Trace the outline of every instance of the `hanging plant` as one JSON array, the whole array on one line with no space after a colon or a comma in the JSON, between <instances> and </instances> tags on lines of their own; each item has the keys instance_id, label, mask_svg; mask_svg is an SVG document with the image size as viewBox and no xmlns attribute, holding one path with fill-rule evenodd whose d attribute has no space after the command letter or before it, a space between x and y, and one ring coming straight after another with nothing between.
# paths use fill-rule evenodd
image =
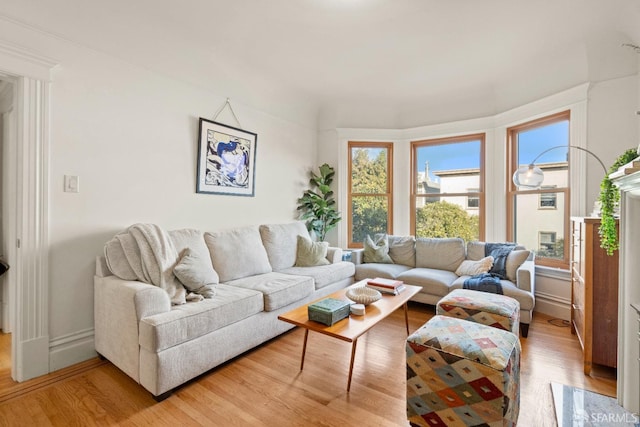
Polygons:
<instances>
[{"instance_id":1,"label":"hanging plant","mask_svg":"<svg viewBox=\"0 0 640 427\"><path fill-rule=\"evenodd\" d=\"M320 175L310 172L311 177L309 183L311 188L303 193L302 197L298 199L298 205L297 210L300 211L300 219L305 220L309 231L313 231L320 241L324 241L326 237L326 233L336 226L341 219L340 212L337 211L335 199L333 197L333 192L330 187L335 173L334 168L325 163L319 167Z\"/></svg>"},{"instance_id":2,"label":"hanging plant","mask_svg":"<svg viewBox=\"0 0 640 427\"><path fill-rule=\"evenodd\" d=\"M601 248L605 249L607 255L611 256L619 247L618 234L614 215L615 209L620 199L620 193L609 177L609 174L615 172L622 166L632 161L638 157L637 149L628 149L623 154L618 157L614 163L609 169L608 173L603 179L600 186L600 193L599 200L601 204L601 223L599 228L600 242Z\"/></svg>"}]
</instances>

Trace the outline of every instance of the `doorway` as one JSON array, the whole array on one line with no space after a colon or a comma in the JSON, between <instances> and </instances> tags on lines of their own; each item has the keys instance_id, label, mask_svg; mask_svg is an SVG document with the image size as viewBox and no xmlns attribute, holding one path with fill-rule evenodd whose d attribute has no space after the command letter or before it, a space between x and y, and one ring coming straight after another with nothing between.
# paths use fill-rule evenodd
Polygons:
<instances>
[{"instance_id":1,"label":"doorway","mask_svg":"<svg viewBox=\"0 0 640 427\"><path fill-rule=\"evenodd\" d=\"M2 236L0 249L7 251L6 258L11 266L0 282L1 286L9 288L7 325L11 332L10 351L11 379L20 382L49 373L48 294L48 207L49 121L50 71L53 66L51 62L34 56L19 56L16 49L4 49L0 42L0 80L12 83L12 110L2 116L3 128L3 138L9 128L9 141L3 141L2 168Z\"/></svg>"}]
</instances>

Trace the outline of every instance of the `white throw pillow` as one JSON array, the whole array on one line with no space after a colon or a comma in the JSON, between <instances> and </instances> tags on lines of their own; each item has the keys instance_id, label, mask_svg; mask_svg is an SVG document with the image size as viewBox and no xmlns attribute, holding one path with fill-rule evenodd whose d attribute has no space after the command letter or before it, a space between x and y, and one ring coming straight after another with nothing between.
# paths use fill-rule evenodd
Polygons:
<instances>
[{"instance_id":1,"label":"white throw pillow","mask_svg":"<svg viewBox=\"0 0 640 427\"><path fill-rule=\"evenodd\" d=\"M363 243L364 247L363 260L364 263L387 263L392 264L394 263L389 254L388 236L386 234L377 236L375 243L368 234Z\"/></svg>"},{"instance_id":2,"label":"white throw pillow","mask_svg":"<svg viewBox=\"0 0 640 427\"><path fill-rule=\"evenodd\" d=\"M326 259L328 248L328 242L314 242L310 239L303 236L297 235L297 253L295 265L297 267L308 267L324 265L328 265L331 263Z\"/></svg>"},{"instance_id":3,"label":"white throw pillow","mask_svg":"<svg viewBox=\"0 0 640 427\"><path fill-rule=\"evenodd\" d=\"M477 261L465 260L460 264L455 272L456 275L461 276L472 276L488 272L493 264L494 258L491 256L487 256Z\"/></svg>"}]
</instances>

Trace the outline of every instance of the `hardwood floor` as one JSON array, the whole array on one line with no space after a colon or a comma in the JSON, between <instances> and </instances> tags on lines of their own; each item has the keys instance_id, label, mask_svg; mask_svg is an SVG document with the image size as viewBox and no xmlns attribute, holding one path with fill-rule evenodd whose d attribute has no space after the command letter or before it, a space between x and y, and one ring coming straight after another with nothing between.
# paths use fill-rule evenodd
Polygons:
<instances>
[{"instance_id":1,"label":"hardwood floor","mask_svg":"<svg viewBox=\"0 0 640 427\"><path fill-rule=\"evenodd\" d=\"M350 344L310 332L304 371L298 371L304 331L296 329L192 381L175 391L173 395L161 403L155 403L150 394L110 363L95 360L33 380L39 383L13 393L0 390L0 426L92 425L155 426L195 425L226 426L408 426L405 416L405 381L404 344L406 337L403 311L399 310L359 339L350 394L345 391L349 366ZM586 377L582 371L581 352L577 339L571 335L568 326L556 326L550 317L536 313L527 339L522 339L520 426L555 426L555 419L550 388L550 381L581 387L604 394L615 395L615 377ZM433 306L410 303L409 319L412 329L417 329L433 315Z\"/></svg>"}]
</instances>

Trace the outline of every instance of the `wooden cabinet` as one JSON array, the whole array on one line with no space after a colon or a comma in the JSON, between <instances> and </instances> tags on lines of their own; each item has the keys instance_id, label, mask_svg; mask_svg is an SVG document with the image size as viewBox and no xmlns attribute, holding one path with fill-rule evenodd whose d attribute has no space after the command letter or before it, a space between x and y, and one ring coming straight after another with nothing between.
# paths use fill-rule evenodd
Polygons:
<instances>
[{"instance_id":1,"label":"wooden cabinet","mask_svg":"<svg viewBox=\"0 0 640 427\"><path fill-rule=\"evenodd\" d=\"M577 335L584 352L584 373L590 375L593 364L616 367L617 363L618 282L618 250L611 256L607 255L605 250L600 247L600 238L598 232L600 218L572 217L571 272L572 299L571 320L571 332Z\"/></svg>"}]
</instances>

